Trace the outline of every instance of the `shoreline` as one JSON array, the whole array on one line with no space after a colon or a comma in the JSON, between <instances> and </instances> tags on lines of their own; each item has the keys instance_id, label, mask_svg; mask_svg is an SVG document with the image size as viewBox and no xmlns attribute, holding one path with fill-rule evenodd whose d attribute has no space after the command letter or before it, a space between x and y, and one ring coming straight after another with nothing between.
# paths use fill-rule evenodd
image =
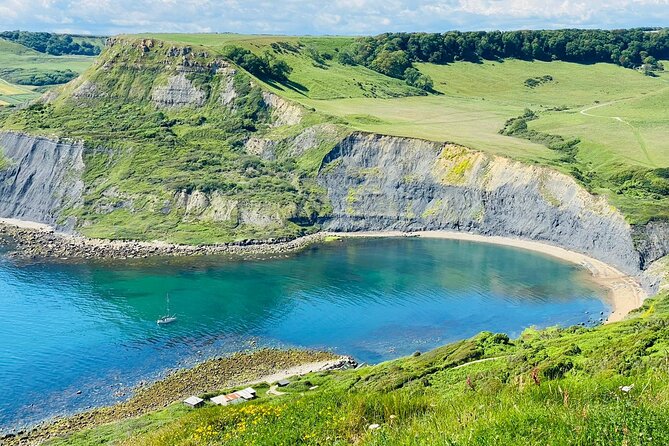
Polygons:
<instances>
[{"instance_id":1,"label":"shoreline","mask_svg":"<svg viewBox=\"0 0 669 446\"><path fill-rule=\"evenodd\" d=\"M293 239L271 239L264 241L245 240L235 243L212 245L183 245L157 241L150 242L95 239L58 232L49 225L17 219L0 218L0 235L7 235L17 242L17 249L10 256L32 259L39 258L61 260L81 259L85 260L100 259L138 259L159 256L245 255L249 256L262 255L268 256L292 253L324 241L329 237L355 238L408 237L434 238L496 244L545 254L585 268L590 274L593 281L608 290L607 300L613 310L604 323L620 321L632 311L640 306L649 295L635 278L602 261L581 253L546 243L509 237L481 235L472 233L441 230L408 232L394 231L376 231L342 232L323 231Z\"/></svg>"},{"instance_id":2,"label":"shoreline","mask_svg":"<svg viewBox=\"0 0 669 446\"><path fill-rule=\"evenodd\" d=\"M166 376L146 385L140 385L132 389L132 396L127 400L68 415L54 417L38 423L25 430L10 430L4 434L0 429L0 444L10 446L38 444L90 428L133 418L166 408L192 395L204 395L238 387L273 383L294 376L302 376L310 373L344 369L358 366L351 357L324 352L305 350L293 350L261 349L253 352L240 352L227 356L213 357L191 367L173 371Z\"/></svg>"},{"instance_id":3,"label":"shoreline","mask_svg":"<svg viewBox=\"0 0 669 446\"><path fill-rule=\"evenodd\" d=\"M369 238L410 237L456 240L491 244L522 249L545 254L573 264L584 267L590 274L593 281L608 290L608 302L612 307L612 311L604 323L610 323L622 320L632 311L640 307L649 295L635 278L620 271L611 265L578 252L541 242L498 236L489 236L469 233L441 230L429 231L404 232L396 231L340 232L327 232L328 235L346 238L364 237Z\"/></svg>"},{"instance_id":4,"label":"shoreline","mask_svg":"<svg viewBox=\"0 0 669 446\"><path fill-rule=\"evenodd\" d=\"M280 238L264 240L247 239L236 242L207 245L189 245L158 241L114 240L91 238L79 235L63 233L48 225L16 219L0 218L0 237L4 236L12 239L17 244L9 253L10 257L22 259L85 260L105 259L114 260L140 259L152 257L177 257L219 255L237 255L246 256L265 255L270 256L296 252L322 240L327 236L323 231L295 238Z\"/></svg>"}]
</instances>

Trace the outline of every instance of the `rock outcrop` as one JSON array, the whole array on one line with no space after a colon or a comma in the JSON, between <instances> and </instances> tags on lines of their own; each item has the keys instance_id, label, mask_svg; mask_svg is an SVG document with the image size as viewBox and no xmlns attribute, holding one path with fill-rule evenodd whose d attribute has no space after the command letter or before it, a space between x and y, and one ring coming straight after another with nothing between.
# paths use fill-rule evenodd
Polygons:
<instances>
[{"instance_id":1,"label":"rock outcrop","mask_svg":"<svg viewBox=\"0 0 669 446\"><path fill-rule=\"evenodd\" d=\"M303 115L303 109L298 105L288 101L275 94L264 91L262 94L263 100L265 104L270 110L274 121L273 126L286 126L299 124L301 122Z\"/></svg>"},{"instance_id":2,"label":"rock outcrop","mask_svg":"<svg viewBox=\"0 0 669 446\"><path fill-rule=\"evenodd\" d=\"M206 93L195 87L189 79L182 73L168 77L167 85L155 87L152 92L152 101L158 107L168 108L197 107L202 106L206 100Z\"/></svg>"},{"instance_id":3,"label":"rock outcrop","mask_svg":"<svg viewBox=\"0 0 669 446\"><path fill-rule=\"evenodd\" d=\"M239 225L247 225L259 228L263 228L271 226L282 226L287 219L294 217L296 210L296 205L265 204L238 200L215 191L210 193L195 191L191 193L183 191L176 194L174 201L174 209L183 213L184 221L200 221L227 224L233 227Z\"/></svg>"},{"instance_id":4,"label":"rock outcrop","mask_svg":"<svg viewBox=\"0 0 669 446\"><path fill-rule=\"evenodd\" d=\"M33 221L57 226L62 229L73 230L74 221L61 221L60 217L63 209L70 208L81 204L84 184L81 178L84 170L83 156L84 144L53 140L14 132L1 132L0 137L0 149L9 162L9 167L0 172L0 217L9 217Z\"/></svg>"},{"instance_id":5,"label":"rock outcrop","mask_svg":"<svg viewBox=\"0 0 669 446\"><path fill-rule=\"evenodd\" d=\"M333 208L332 216L323 221L325 229L339 231L386 230L416 231L421 230L444 230L467 231L488 235L511 236L550 243L586 254L609 263L630 274L638 274L645 261L635 246L632 229L619 212L608 204L604 198L591 195L568 176L544 167L532 166L452 145L404 138L357 133L346 138L326 156L319 177L320 184L326 188ZM647 240L649 246L645 249L656 257L667 250L666 235L662 240Z\"/></svg>"},{"instance_id":6,"label":"rock outcrop","mask_svg":"<svg viewBox=\"0 0 669 446\"><path fill-rule=\"evenodd\" d=\"M221 84L222 87L220 92L219 97L221 104L227 107L230 107L235 99L239 96L234 86L234 77L236 73L236 70L228 66L223 66L217 69L217 74L221 74L223 77Z\"/></svg>"}]
</instances>

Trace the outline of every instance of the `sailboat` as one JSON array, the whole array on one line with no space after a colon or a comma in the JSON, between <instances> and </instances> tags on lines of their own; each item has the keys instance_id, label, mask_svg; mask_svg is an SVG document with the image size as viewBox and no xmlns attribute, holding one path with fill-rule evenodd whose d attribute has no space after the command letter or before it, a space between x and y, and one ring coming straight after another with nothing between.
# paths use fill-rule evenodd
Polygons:
<instances>
[{"instance_id":1,"label":"sailboat","mask_svg":"<svg viewBox=\"0 0 669 446\"><path fill-rule=\"evenodd\" d=\"M157 322L158 325L164 325L172 323L176 321L177 319L176 315L170 315L169 304L169 294L167 294L166 297L166 304L167 308L166 315L158 319Z\"/></svg>"}]
</instances>

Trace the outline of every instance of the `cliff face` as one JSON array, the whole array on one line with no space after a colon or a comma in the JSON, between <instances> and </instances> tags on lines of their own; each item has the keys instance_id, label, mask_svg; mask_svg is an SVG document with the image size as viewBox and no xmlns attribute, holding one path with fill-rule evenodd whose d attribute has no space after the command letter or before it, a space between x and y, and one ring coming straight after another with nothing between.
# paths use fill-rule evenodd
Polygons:
<instances>
[{"instance_id":1,"label":"cliff face","mask_svg":"<svg viewBox=\"0 0 669 446\"><path fill-rule=\"evenodd\" d=\"M96 147L114 147L108 151L90 151L86 158L90 170L85 171L82 144L51 140L15 132L0 132L0 148L10 164L0 170L0 217L22 218L102 237L149 240L159 238L182 243L212 243L252 238L292 237L316 230L319 222L324 229L343 231L378 230L453 230L523 238L551 243L596 257L634 275L669 252L669 222L655 222L633 227L605 199L591 195L572 178L550 169L524 164L451 145L412 139L350 132L348 128L265 90L240 68L203 48L169 47L165 42L116 38L89 72L43 99L35 108L18 109L8 128L35 129L57 133L76 127L78 135L90 135Z\"/></svg>"},{"instance_id":2,"label":"cliff face","mask_svg":"<svg viewBox=\"0 0 669 446\"><path fill-rule=\"evenodd\" d=\"M474 232L486 235L513 236L550 243L587 254L611 264L628 273L635 274L669 252L669 226L663 222L652 222L644 226L630 227L619 212L602 198L589 194L570 177L547 168L531 166L452 145L405 138L356 133L343 138L325 157L317 179L326 192L333 211L322 222L324 229L338 231L387 230L415 231L439 229ZM10 165L0 172L0 216L24 219L54 225L63 230L74 230L77 221L62 219L62 211L81 205L84 186L82 175L84 169L82 144L58 141L14 132L2 132L0 136L0 147ZM192 195L183 193L175 197L171 206L182 213L184 221L206 220L223 224L280 225L295 214L295 210L278 206L248 208L235 201L195 191Z\"/></svg>"},{"instance_id":3,"label":"cliff face","mask_svg":"<svg viewBox=\"0 0 669 446\"><path fill-rule=\"evenodd\" d=\"M643 265L641 257L634 244L631 227L626 223L622 215L602 198L590 195L570 177L546 168L531 166L447 144L368 134L352 134L326 156L318 181L326 188L333 208L332 216L324 222L325 229L341 231L382 230L445 230L468 231L489 235L512 236L547 242L587 254L612 264L625 272L636 274ZM666 250L666 244L646 238L655 255Z\"/></svg>"},{"instance_id":4,"label":"cliff face","mask_svg":"<svg viewBox=\"0 0 669 446\"><path fill-rule=\"evenodd\" d=\"M81 203L84 186L81 176L84 168L83 158L83 144L63 142L12 132L0 132L0 149L9 162L9 166L0 172L0 217L18 218L57 226L65 231L73 229L74 221L59 221L60 212L64 209Z\"/></svg>"}]
</instances>

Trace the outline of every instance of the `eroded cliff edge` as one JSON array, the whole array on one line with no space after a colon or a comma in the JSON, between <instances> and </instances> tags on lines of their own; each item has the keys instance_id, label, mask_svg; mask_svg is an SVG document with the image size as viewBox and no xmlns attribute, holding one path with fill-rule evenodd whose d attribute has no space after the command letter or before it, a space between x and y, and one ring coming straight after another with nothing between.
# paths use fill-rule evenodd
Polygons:
<instances>
[{"instance_id":1,"label":"eroded cliff edge","mask_svg":"<svg viewBox=\"0 0 669 446\"><path fill-rule=\"evenodd\" d=\"M603 198L591 195L570 177L548 168L528 165L449 144L371 134L355 133L342 140L325 158L318 179L326 189L334 212L322 223L325 229L334 231L423 230L449 230L473 232L485 235L509 236L550 243L586 254L610 264L631 275L636 275L652 261L667 254L667 223L654 222L639 228L632 228L620 213ZM644 285L652 289L654 279L645 277Z\"/></svg>"},{"instance_id":2,"label":"eroded cliff edge","mask_svg":"<svg viewBox=\"0 0 669 446\"><path fill-rule=\"evenodd\" d=\"M82 143L75 143L49 139L16 132L0 132L0 152L7 161L7 168L0 170L0 216L38 222L55 226L62 230L74 230L75 221L61 218L63 210L81 203L84 186L82 176L84 169L83 155L84 147Z\"/></svg>"},{"instance_id":3,"label":"eroded cliff edge","mask_svg":"<svg viewBox=\"0 0 669 446\"><path fill-rule=\"evenodd\" d=\"M460 146L413 139L353 132L341 140L325 157L317 177L332 207L332 213L320 221L323 229L335 231L432 230L449 230L471 232L487 235L508 236L549 243L586 254L610 264L628 274L638 276L647 289L652 290L657 286L653 277L640 275L647 265L669 252L669 225L664 222L652 222L643 226L631 227L621 214L602 197L591 195L571 177L545 167L533 166L467 149ZM82 180L84 144L46 139L16 132L0 132L0 146L10 165L0 173L0 217L18 218L54 225L61 229L74 230L77 222L63 217L65 211L80 205L85 187Z\"/></svg>"}]
</instances>

